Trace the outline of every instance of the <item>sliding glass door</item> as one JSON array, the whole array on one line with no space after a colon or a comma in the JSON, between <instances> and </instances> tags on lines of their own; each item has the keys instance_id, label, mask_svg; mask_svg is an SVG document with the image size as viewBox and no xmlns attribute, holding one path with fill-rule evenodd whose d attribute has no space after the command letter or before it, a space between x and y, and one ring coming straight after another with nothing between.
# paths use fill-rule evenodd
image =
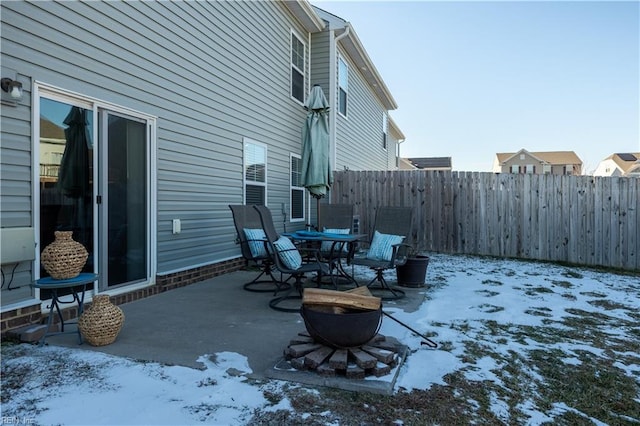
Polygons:
<instances>
[{"instance_id":1,"label":"sliding glass door","mask_svg":"<svg viewBox=\"0 0 640 426\"><path fill-rule=\"evenodd\" d=\"M105 236L101 244L103 256L102 263L106 266L103 270L107 287L145 280L148 275L148 197L148 173L147 126L145 121L102 110L99 115L100 138L104 141L101 148L101 156L100 169L103 180L100 215L102 225L101 234Z\"/></svg>"},{"instance_id":2,"label":"sliding glass door","mask_svg":"<svg viewBox=\"0 0 640 426\"><path fill-rule=\"evenodd\" d=\"M54 232L60 230L73 231L73 239L84 245L90 255L83 271L99 273L99 290L148 281L151 275L151 192L150 188L152 123L146 118L129 115L72 97L43 93L39 98L39 246L40 251L54 240ZM46 270L40 269L40 277L47 276ZM49 295L42 292L41 297L44 301Z\"/></svg>"}]
</instances>

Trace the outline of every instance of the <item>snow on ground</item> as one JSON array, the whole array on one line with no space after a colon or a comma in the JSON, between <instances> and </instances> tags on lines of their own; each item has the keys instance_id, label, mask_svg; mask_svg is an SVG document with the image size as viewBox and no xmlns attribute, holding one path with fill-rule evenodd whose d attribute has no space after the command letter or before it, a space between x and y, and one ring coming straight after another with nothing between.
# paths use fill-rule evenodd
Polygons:
<instances>
[{"instance_id":1,"label":"snow on ground","mask_svg":"<svg viewBox=\"0 0 640 426\"><path fill-rule=\"evenodd\" d=\"M426 293L427 299L415 313L385 306L385 311L441 344L437 351L421 345L421 338L394 321L384 321L380 333L396 337L410 349L410 354L399 372L395 390L429 389L432 385L446 385L446 376L460 371L468 381L490 381L500 388L510 377L505 365L516 356L525 359L536 349L563 351L562 361L568 366L581 364L580 354L587 351L598 357L612 356L580 339L551 340L547 342L526 335L529 330L562 330L568 317L601 313L606 302L606 316L597 327L606 335L623 339L637 339L627 327L616 327L616 321L638 324L640 285L638 276L621 275L543 263L433 254L428 268ZM137 362L96 352L55 347L38 347L24 344L3 348L2 369L3 375L2 422L14 424L155 424L159 425L190 424L242 425L247 423L256 408L268 411L292 409L286 397L274 406L264 395L280 392L285 382L250 383L244 374L251 373L245 356L233 353L203 354L199 360L206 366L204 370ZM533 400L545 382L538 372L523 365L522 369L530 380L530 398L517 404L532 425L547 422L566 411L579 411L561 402L553 405L551 410L541 410ZM615 366L637 381L640 374L640 359L637 353L618 351ZM502 397L491 390L489 404L491 413L506 423L510 420L510 410ZM474 346L493 350L493 355L469 356ZM76 374L60 376L53 367L57 364ZM598 425L597 419L588 418Z\"/></svg>"}]
</instances>

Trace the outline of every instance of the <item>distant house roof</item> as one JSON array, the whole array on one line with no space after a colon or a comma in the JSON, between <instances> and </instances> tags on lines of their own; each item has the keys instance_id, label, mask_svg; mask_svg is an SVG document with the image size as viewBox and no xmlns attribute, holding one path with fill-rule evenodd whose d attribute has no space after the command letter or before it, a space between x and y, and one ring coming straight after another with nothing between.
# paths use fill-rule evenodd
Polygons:
<instances>
[{"instance_id":1,"label":"distant house roof","mask_svg":"<svg viewBox=\"0 0 640 426\"><path fill-rule=\"evenodd\" d=\"M65 133L63 128L55 124L46 118L40 116L40 131L41 139L51 142L51 141L60 142L65 142L66 140Z\"/></svg>"},{"instance_id":2,"label":"distant house roof","mask_svg":"<svg viewBox=\"0 0 640 426\"><path fill-rule=\"evenodd\" d=\"M499 163L503 163L515 156L521 153L526 153L546 163L554 165L582 164L582 162L574 151L560 151L538 152L531 152L523 149L514 153L497 153L496 155Z\"/></svg>"},{"instance_id":3,"label":"distant house roof","mask_svg":"<svg viewBox=\"0 0 640 426\"><path fill-rule=\"evenodd\" d=\"M421 157L417 158L408 158L408 161L415 167L419 169L451 169L452 165L451 157Z\"/></svg>"},{"instance_id":4,"label":"distant house roof","mask_svg":"<svg viewBox=\"0 0 640 426\"><path fill-rule=\"evenodd\" d=\"M401 170L414 170L417 168L411 164L407 158L404 158L400 157L398 163L398 169Z\"/></svg>"},{"instance_id":5,"label":"distant house roof","mask_svg":"<svg viewBox=\"0 0 640 426\"><path fill-rule=\"evenodd\" d=\"M614 153L604 160L610 159L614 161L622 171L624 173L629 172L640 159L640 153Z\"/></svg>"}]
</instances>

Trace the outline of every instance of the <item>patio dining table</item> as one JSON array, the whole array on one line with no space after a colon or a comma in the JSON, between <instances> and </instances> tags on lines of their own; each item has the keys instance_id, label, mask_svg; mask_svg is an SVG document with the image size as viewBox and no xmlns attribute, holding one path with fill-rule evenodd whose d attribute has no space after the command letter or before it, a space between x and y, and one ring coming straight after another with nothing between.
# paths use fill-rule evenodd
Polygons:
<instances>
[{"instance_id":1,"label":"patio dining table","mask_svg":"<svg viewBox=\"0 0 640 426\"><path fill-rule=\"evenodd\" d=\"M337 289L341 279L347 284L353 284L358 285L356 280L345 270L343 261L348 261L349 257L353 254L356 242L367 238L367 234L341 234L324 232L299 230L295 232L281 234L295 241L315 242L317 243L328 242L332 244L327 256L329 267L329 275L333 285Z\"/></svg>"}]
</instances>

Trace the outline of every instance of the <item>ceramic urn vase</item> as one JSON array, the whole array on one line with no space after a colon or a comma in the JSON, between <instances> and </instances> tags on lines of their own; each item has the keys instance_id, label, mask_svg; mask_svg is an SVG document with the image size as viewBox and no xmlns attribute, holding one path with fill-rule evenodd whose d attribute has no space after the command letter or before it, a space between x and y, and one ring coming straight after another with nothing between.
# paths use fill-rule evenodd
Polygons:
<instances>
[{"instance_id":1,"label":"ceramic urn vase","mask_svg":"<svg viewBox=\"0 0 640 426\"><path fill-rule=\"evenodd\" d=\"M44 249L41 255L41 262L45 270L53 279L70 279L79 275L86 262L88 257L88 253L84 246L78 242L72 239L72 231L55 231L55 240Z\"/></svg>"},{"instance_id":2,"label":"ceramic urn vase","mask_svg":"<svg viewBox=\"0 0 640 426\"><path fill-rule=\"evenodd\" d=\"M110 344L114 342L124 323L125 316L122 309L112 303L108 295L98 295L94 297L90 308L81 315L78 321L78 326L82 336L85 341L94 346L102 346Z\"/></svg>"}]
</instances>

